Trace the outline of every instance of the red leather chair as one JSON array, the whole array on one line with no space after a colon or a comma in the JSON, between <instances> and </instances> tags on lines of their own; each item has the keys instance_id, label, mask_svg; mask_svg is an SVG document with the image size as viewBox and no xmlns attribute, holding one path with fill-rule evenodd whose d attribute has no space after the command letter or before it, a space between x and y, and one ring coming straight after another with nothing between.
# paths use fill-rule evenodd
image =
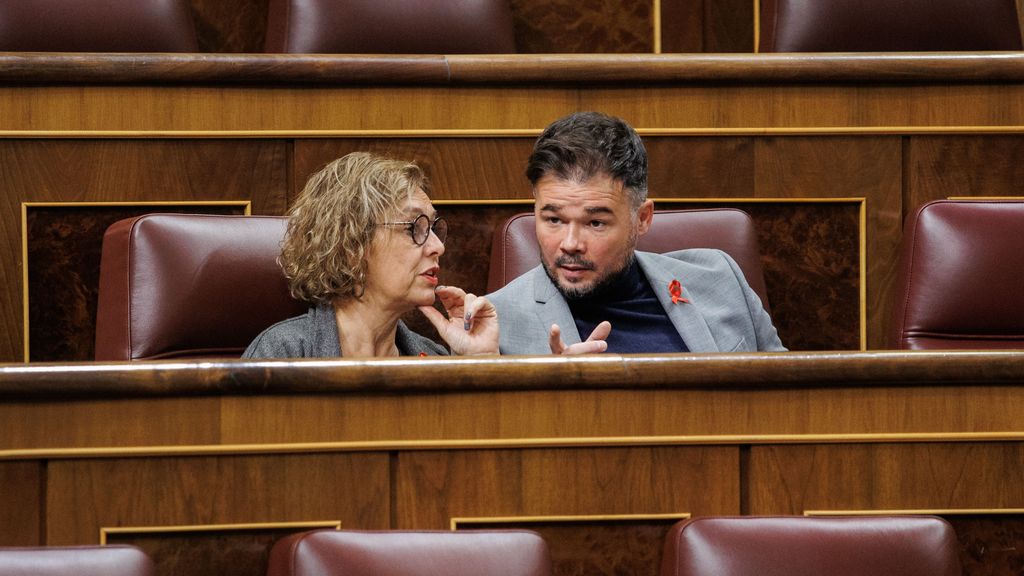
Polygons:
<instances>
[{"instance_id":1,"label":"red leather chair","mask_svg":"<svg viewBox=\"0 0 1024 576\"><path fill-rule=\"evenodd\" d=\"M373 532L320 530L291 535L277 542L271 551L267 576L551 576L551 563L547 545L538 534L528 531L395 531Z\"/></svg>"},{"instance_id":2,"label":"red leather chair","mask_svg":"<svg viewBox=\"0 0 1024 576\"><path fill-rule=\"evenodd\" d=\"M115 222L104 235L101 265L96 340L96 360L130 360L211 357L238 357L257 334L277 321L303 313L309 305L290 298L283 275L276 262L287 221L286 217L232 216L179 214L151 214Z\"/></svg>"},{"instance_id":3,"label":"red leather chair","mask_svg":"<svg viewBox=\"0 0 1024 576\"><path fill-rule=\"evenodd\" d=\"M852 52L1021 50L1021 36L1015 0L761 0L760 17L760 52Z\"/></svg>"},{"instance_id":4,"label":"red leather chair","mask_svg":"<svg viewBox=\"0 0 1024 576\"><path fill-rule=\"evenodd\" d=\"M1024 266L1024 201L961 201L941 200L925 204L908 217L903 233L898 273L894 292L896 300L890 325L889 344L894 349L1005 349L1024 348L1024 283L1019 275Z\"/></svg>"},{"instance_id":5,"label":"red leather chair","mask_svg":"<svg viewBox=\"0 0 1024 576\"><path fill-rule=\"evenodd\" d=\"M7 0L0 3L0 51L47 52L198 52L198 45L194 25L187 0Z\"/></svg>"},{"instance_id":6,"label":"red leather chair","mask_svg":"<svg viewBox=\"0 0 1024 576\"><path fill-rule=\"evenodd\" d=\"M269 0L265 52L278 53L375 53L408 54L515 53L512 13L507 0Z\"/></svg>"},{"instance_id":7,"label":"red leather chair","mask_svg":"<svg viewBox=\"0 0 1024 576\"><path fill-rule=\"evenodd\" d=\"M764 277L754 224L749 215L741 210L728 208L682 210L656 210L650 231L638 239L638 250L662 253L688 248L718 248L729 254L738 264L752 289L758 294L766 310L769 309ZM502 287L512 280L540 264L539 248L536 239L534 213L521 213L513 216L495 231L493 236L487 292L492 292Z\"/></svg>"},{"instance_id":8,"label":"red leather chair","mask_svg":"<svg viewBox=\"0 0 1024 576\"><path fill-rule=\"evenodd\" d=\"M661 575L668 576L960 576L957 538L951 526L941 518L914 516L894 517L706 517L682 521L672 528L666 538Z\"/></svg>"},{"instance_id":9,"label":"red leather chair","mask_svg":"<svg viewBox=\"0 0 1024 576\"><path fill-rule=\"evenodd\" d=\"M74 547L0 548L0 576L151 576L155 573L152 561L140 549L129 546L81 546Z\"/></svg>"}]
</instances>

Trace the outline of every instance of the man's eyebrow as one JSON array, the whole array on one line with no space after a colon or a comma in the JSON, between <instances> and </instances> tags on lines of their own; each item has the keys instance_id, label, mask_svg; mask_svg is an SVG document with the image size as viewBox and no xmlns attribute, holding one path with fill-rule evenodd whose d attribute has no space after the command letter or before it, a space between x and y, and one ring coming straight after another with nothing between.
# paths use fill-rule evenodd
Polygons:
<instances>
[{"instance_id":1,"label":"man's eyebrow","mask_svg":"<svg viewBox=\"0 0 1024 576\"><path fill-rule=\"evenodd\" d=\"M602 206L596 207L585 207L584 209L586 213L590 215L601 214L615 214L610 208Z\"/></svg>"},{"instance_id":2,"label":"man's eyebrow","mask_svg":"<svg viewBox=\"0 0 1024 576\"><path fill-rule=\"evenodd\" d=\"M561 211L561 205L555 204L550 204L550 203L541 207L539 211L545 212L543 211L552 212L556 212L556 213Z\"/></svg>"}]
</instances>

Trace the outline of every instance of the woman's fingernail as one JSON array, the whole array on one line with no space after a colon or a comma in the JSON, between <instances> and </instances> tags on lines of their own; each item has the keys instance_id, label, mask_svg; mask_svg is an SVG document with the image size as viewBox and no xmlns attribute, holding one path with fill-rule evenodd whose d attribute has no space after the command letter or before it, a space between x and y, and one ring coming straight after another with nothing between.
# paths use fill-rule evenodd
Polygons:
<instances>
[{"instance_id":1,"label":"woman's fingernail","mask_svg":"<svg viewBox=\"0 0 1024 576\"><path fill-rule=\"evenodd\" d=\"M435 291L441 290L442 289L447 287L444 285L439 285L435 287Z\"/></svg>"}]
</instances>

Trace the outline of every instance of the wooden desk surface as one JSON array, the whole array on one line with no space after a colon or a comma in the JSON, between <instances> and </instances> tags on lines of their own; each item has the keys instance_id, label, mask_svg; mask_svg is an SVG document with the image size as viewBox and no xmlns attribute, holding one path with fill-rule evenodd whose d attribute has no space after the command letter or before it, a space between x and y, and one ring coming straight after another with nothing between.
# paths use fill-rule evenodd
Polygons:
<instances>
[{"instance_id":1,"label":"wooden desk surface","mask_svg":"<svg viewBox=\"0 0 1024 576\"><path fill-rule=\"evenodd\" d=\"M1015 554L976 555L976 549L1014 550L1024 536L1024 358L1023 352L882 352L432 359L4 365L0 374L0 544L82 544L102 541L139 544L157 559L160 574L262 573L266 547L282 534L324 525L360 529L415 528L529 527L545 534L561 569L653 573L659 564L661 539L671 522L687 515L935 512L949 518L965 540L963 556L968 574L1014 574Z\"/></svg>"}]
</instances>

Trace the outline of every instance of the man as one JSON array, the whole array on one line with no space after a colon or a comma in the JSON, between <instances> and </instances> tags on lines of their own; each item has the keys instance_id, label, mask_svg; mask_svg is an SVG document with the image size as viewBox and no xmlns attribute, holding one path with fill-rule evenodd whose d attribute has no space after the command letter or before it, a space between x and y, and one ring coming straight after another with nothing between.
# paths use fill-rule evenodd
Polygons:
<instances>
[{"instance_id":1,"label":"man","mask_svg":"<svg viewBox=\"0 0 1024 576\"><path fill-rule=\"evenodd\" d=\"M620 119L593 112L580 112L555 121L540 135L526 168L535 198L536 232L543 263L488 297L498 311L501 325L500 348L502 354L588 353L606 351L620 353L682 352L785 351L769 316L733 260L722 251L703 249L683 250L664 255L635 251L638 237L649 231L653 216L653 201L647 198L647 155L637 132Z\"/></svg>"}]
</instances>

